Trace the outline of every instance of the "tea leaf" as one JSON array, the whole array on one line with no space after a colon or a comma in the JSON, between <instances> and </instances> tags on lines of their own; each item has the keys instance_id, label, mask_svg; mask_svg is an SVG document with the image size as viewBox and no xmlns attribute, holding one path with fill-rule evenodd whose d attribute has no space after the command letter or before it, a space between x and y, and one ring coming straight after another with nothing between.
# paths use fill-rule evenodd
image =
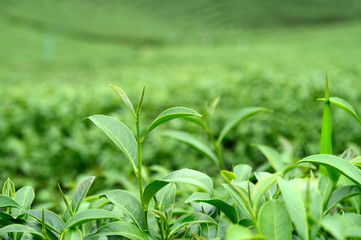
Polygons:
<instances>
[{"instance_id":1,"label":"tea leaf","mask_svg":"<svg viewBox=\"0 0 361 240\"><path fill-rule=\"evenodd\" d=\"M282 158L281 156L275 149L265 145L257 145L259 144L255 145L264 155L275 171L283 172L285 168L285 166L283 162L282 163Z\"/></svg>"},{"instance_id":2,"label":"tea leaf","mask_svg":"<svg viewBox=\"0 0 361 240\"><path fill-rule=\"evenodd\" d=\"M361 186L361 171L355 166L349 162L340 158L336 156L324 154L319 154L321 155L312 155L301 160L297 163L308 162L323 165L328 167L332 167L333 169L338 171L345 176L360 186Z\"/></svg>"},{"instance_id":3,"label":"tea leaf","mask_svg":"<svg viewBox=\"0 0 361 240\"><path fill-rule=\"evenodd\" d=\"M4 182L2 191L2 195L7 196L13 199L15 198L15 186L11 179L9 178Z\"/></svg>"},{"instance_id":4,"label":"tea leaf","mask_svg":"<svg viewBox=\"0 0 361 240\"><path fill-rule=\"evenodd\" d=\"M13 207L20 209L22 209L24 208L20 205L13 199L7 196L0 195L0 208Z\"/></svg>"},{"instance_id":5,"label":"tea leaf","mask_svg":"<svg viewBox=\"0 0 361 240\"><path fill-rule=\"evenodd\" d=\"M18 190L15 194L15 201L20 205L26 210L30 209L32 203L35 197L35 194L33 188L28 186L25 186ZM13 209L12 212L14 216L17 216L21 214L23 212L18 209Z\"/></svg>"},{"instance_id":6,"label":"tea leaf","mask_svg":"<svg viewBox=\"0 0 361 240\"><path fill-rule=\"evenodd\" d=\"M321 226L338 240L344 240L345 234L345 228L342 219L342 217L338 215L326 215L321 221Z\"/></svg>"},{"instance_id":7,"label":"tea leaf","mask_svg":"<svg viewBox=\"0 0 361 240\"><path fill-rule=\"evenodd\" d=\"M222 170L221 173L221 175L226 182L229 183L233 180L235 181L237 179L236 175L232 172L226 170Z\"/></svg>"},{"instance_id":8,"label":"tea leaf","mask_svg":"<svg viewBox=\"0 0 361 240\"><path fill-rule=\"evenodd\" d=\"M281 239L283 240L292 239L292 224L289 215L285 206L281 201L277 200L271 200L263 205L259 211L259 215L258 224L261 234L265 236L267 240L276 240Z\"/></svg>"},{"instance_id":9,"label":"tea leaf","mask_svg":"<svg viewBox=\"0 0 361 240\"><path fill-rule=\"evenodd\" d=\"M59 216L52 212L47 210L44 210L44 221L46 226L50 229L60 234L63 230L65 225L63 221ZM42 221L42 210L28 210L25 212L40 222Z\"/></svg>"},{"instance_id":10,"label":"tea leaf","mask_svg":"<svg viewBox=\"0 0 361 240\"><path fill-rule=\"evenodd\" d=\"M252 231L249 229L240 225L236 225L234 224L228 227L226 235L225 240L252 240L254 236Z\"/></svg>"},{"instance_id":11,"label":"tea leaf","mask_svg":"<svg viewBox=\"0 0 361 240\"><path fill-rule=\"evenodd\" d=\"M149 205L149 204L152 199L158 191L168 184L170 183L167 181L156 180L146 186L143 193L143 198L144 204L146 208L147 210Z\"/></svg>"},{"instance_id":12,"label":"tea leaf","mask_svg":"<svg viewBox=\"0 0 361 240\"><path fill-rule=\"evenodd\" d=\"M253 211L255 212L257 211L263 197L268 190L277 180L280 174L279 173L275 173L275 174L270 175L262 178L261 180L257 182L253 191L252 196Z\"/></svg>"},{"instance_id":13,"label":"tea leaf","mask_svg":"<svg viewBox=\"0 0 361 240\"><path fill-rule=\"evenodd\" d=\"M289 215L293 222L300 238L304 240L308 240L309 239L308 232L308 228L306 212L305 207L303 201L301 197L294 187L290 182L288 182L281 178L278 179L278 184L282 193L283 198L287 208Z\"/></svg>"},{"instance_id":14,"label":"tea leaf","mask_svg":"<svg viewBox=\"0 0 361 240\"><path fill-rule=\"evenodd\" d=\"M27 233L35 235L43 238L44 240L45 238L41 232L37 231L34 229L32 227L20 224L13 224L0 228L0 233Z\"/></svg>"},{"instance_id":15,"label":"tea leaf","mask_svg":"<svg viewBox=\"0 0 361 240\"><path fill-rule=\"evenodd\" d=\"M172 138L186 144L194 149L198 151L203 155L210 159L216 166L219 166L219 161L216 155L215 154L206 144L199 140L195 138L191 135L183 132L177 131L166 131L166 132L162 134L167 137Z\"/></svg>"},{"instance_id":16,"label":"tea leaf","mask_svg":"<svg viewBox=\"0 0 361 240\"><path fill-rule=\"evenodd\" d=\"M68 220L65 224L64 229L75 227L81 224L91 221L101 219L119 219L119 217L114 213L107 210L101 209L88 209L78 213L73 217Z\"/></svg>"},{"instance_id":17,"label":"tea leaf","mask_svg":"<svg viewBox=\"0 0 361 240\"><path fill-rule=\"evenodd\" d=\"M222 184L222 185L231 197L236 207L237 213L238 215L238 219L242 219L245 218L251 220L252 220L252 213L248 211L246 204L249 205L248 201L245 202L244 200L247 200L247 192L240 188L237 189L241 190L238 192L232 188L232 186L228 184ZM242 196L238 195L240 194L244 195ZM238 186L233 186L236 187Z\"/></svg>"},{"instance_id":18,"label":"tea leaf","mask_svg":"<svg viewBox=\"0 0 361 240\"><path fill-rule=\"evenodd\" d=\"M82 233L79 229L75 228L70 228L72 229L68 229L61 235L60 239L63 240L77 240L82 239Z\"/></svg>"},{"instance_id":19,"label":"tea leaf","mask_svg":"<svg viewBox=\"0 0 361 240\"><path fill-rule=\"evenodd\" d=\"M181 107L172 107L174 108L170 108L162 112L153 122L148 128L145 133L143 137L143 138L150 132L155 128L164 123L173 119L177 118L193 116L198 117L202 117L202 115L201 115L195 111L189 108Z\"/></svg>"},{"instance_id":20,"label":"tea leaf","mask_svg":"<svg viewBox=\"0 0 361 240\"><path fill-rule=\"evenodd\" d=\"M171 182L180 183L185 183L197 186L203 189L209 193L211 196L213 193L213 182L211 178L205 174L201 172L195 170L189 169L182 169L180 170L174 171L164 178L163 179L163 180Z\"/></svg>"},{"instance_id":21,"label":"tea leaf","mask_svg":"<svg viewBox=\"0 0 361 240\"><path fill-rule=\"evenodd\" d=\"M92 177L90 177L81 182L76 188L72 198L72 202L71 204L73 213L75 214L78 210L80 206L82 201L86 195L95 178L93 175Z\"/></svg>"},{"instance_id":22,"label":"tea leaf","mask_svg":"<svg viewBox=\"0 0 361 240\"><path fill-rule=\"evenodd\" d=\"M196 224L205 223L218 225L216 221L211 217L205 214L196 212L195 213L191 213L182 215L173 225L169 234L171 236L178 232L180 230Z\"/></svg>"},{"instance_id":23,"label":"tea leaf","mask_svg":"<svg viewBox=\"0 0 361 240\"><path fill-rule=\"evenodd\" d=\"M139 228L144 229L145 227L144 225L143 208L141 203L135 196L128 192L123 190L112 190L114 191L107 192L105 195L110 202L111 202L122 210L126 215L130 217L133 221Z\"/></svg>"},{"instance_id":24,"label":"tea leaf","mask_svg":"<svg viewBox=\"0 0 361 240\"><path fill-rule=\"evenodd\" d=\"M99 238L97 237L116 236L122 236L128 239L133 240L151 240L152 238L148 235L138 228L133 224L125 222L115 222L106 225L101 228L96 232L95 233L91 239Z\"/></svg>"},{"instance_id":25,"label":"tea leaf","mask_svg":"<svg viewBox=\"0 0 361 240\"><path fill-rule=\"evenodd\" d=\"M136 164L138 160L137 143L132 133L126 125L119 121L111 117L103 115L94 115L88 118L101 129L105 132L105 133L117 146L126 156L132 165L135 173L137 174L138 170Z\"/></svg>"},{"instance_id":26,"label":"tea leaf","mask_svg":"<svg viewBox=\"0 0 361 240\"><path fill-rule=\"evenodd\" d=\"M121 88L116 86L112 84L109 84L118 94L126 104L132 113L134 118L136 118L136 115L133 105L130 100L126 94Z\"/></svg>"},{"instance_id":27,"label":"tea leaf","mask_svg":"<svg viewBox=\"0 0 361 240\"><path fill-rule=\"evenodd\" d=\"M239 164L234 167L233 171L236 176L236 180L237 182L248 181L248 180L250 176L252 171L252 167L246 164Z\"/></svg>"},{"instance_id":28,"label":"tea leaf","mask_svg":"<svg viewBox=\"0 0 361 240\"><path fill-rule=\"evenodd\" d=\"M330 211L335 205L343 200L353 196L361 194L361 190L359 186L355 185L350 185L348 186L344 186L337 189L333 192L329 200L326 209L325 207L324 213L326 213Z\"/></svg>"},{"instance_id":29,"label":"tea leaf","mask_svg":"<svg viewBox=\"0 0 361 240\"><path fill-rule=\"evenodd\" d=\"M257 107L246 107L248 108L244 108L241 110L233 117L228 121L222 130L217 140L217 143L220 144L228 132L242 121L255 115L262 112L271 112L271 110L267 108Z\"/></svg>"},{"instance_id":30,"label":"tea leaf","mask_svg":"<svg viewBox=\"0 0 361 240\"><path fill-rule=\"evenodd\" d=\"M210 198L207 194L201 193L193 193L185 202L185 203L192 202L203 202L212 205L225 214L225 216L229 218L233 224L238 222L238 218L236 210L231 206L225 202L219 199L210 199Z\"/></svg>"}]
</instances>

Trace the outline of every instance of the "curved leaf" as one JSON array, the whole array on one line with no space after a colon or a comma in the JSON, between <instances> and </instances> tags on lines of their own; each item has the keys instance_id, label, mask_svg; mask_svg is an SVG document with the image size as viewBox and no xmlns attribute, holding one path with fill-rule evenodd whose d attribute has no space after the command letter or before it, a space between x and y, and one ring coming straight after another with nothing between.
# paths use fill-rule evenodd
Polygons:
<instances>
[{"instance_id":1,"label":"curved leaf","mask_svg":"<svg viewBox=\"0 0 361 240\"><path fill-rule=\"evenodd\" d=\"M254 239L254 235L252 231L249 229L243 226L234 224L228 227L226 235L225 240L250 240Z\"/></svg>"},{"instance_id":2,"label":"curved leaf","mask_svg":"<svg viewBox=\"0 0 361 240\"><path fill-rule=\"evenodd\" d=\"M13 207L20 209L22 209L24 208L15 201L15 200L11 198L6 196L0 195L0 208Z\"/></svg>"},{"instance_id":3,"label":"curved leaf","mask_svg":"<svg viewBox=\"0 0 361 240\"><path fill-rule=\"evenodd\" d=\"M119 219L119 217L114 213L107 210L101 209L88 209L78 213L73 217L68 220L65 225L64 228L65 229L78 226L78 225L91 221L101 219Z\"/></svg>"},{"instance_id":4,"label":"curved leaf","mask_svg":"<svg viewBox=\"0 0 361 240\"><path fill-rule=\"evenodd\" d=\"M46 226L50 229L60 234L64 228L64 224L65 225L63 221L59 216L52 212L47 210L44 210L44 221ZM42 222L43 219L42 214L42 210L27 210L26 213L33 217L40 222Z\"/></svg>"},{"instance_id":5,"label":"curved leaf","mask_svg":"<svg viewBox=\"0 0 361 240\"><path fill-rule=\"evenodd\" d=\"M239 164L234 167L233 171L236 176L236 180L237 182L248 181L249 178L252 172L252 167L250 165L246 164Z\"/></svg>"},{"instance_id":6,"label":"curved leaf","mask_svg":"<svg viewBox=\"0 0 361 240\"><path fill-rule=\"evenodd\" d=\"M160 114L153 122L148 128L145 133L143 137L145 137L148 133L161 124L176 118L186 117L193 116L198 117L202 117L202 115L201 115L195 111L189 108L181 107L175 107L167 109Z\"/></svg>"},{"instance_id":7,"label":"curved leaf","mask_svg":"<svg viewBox=\"0 0 361 240\"><path fill-rule=\"evenodd\" d=\"M170 183L167 181L156 180L146 186L143 193L143 198L144 204L146 208L147 210L149 205L149 204L152 199L158 191L168 184Z\"/></svg>"},{"instance_id":8,"label":"curved leaf","mask_svg":"<svg viewBox=\"0 0 361 240\"><path fill-rule=\"evenodd\" d=\"M79 208L82 201L86 195L95 178L94 176L90 177L89 177L80 183L76 188L72 198L72 202L71 205L73 213L75 214Z\"/></svg>"},{"instance_id":9,"label":"curved leaf","mask_svg":"<svg viewBox=\"0 0 361 240\"><path fill-rule=\"evenodd\" d=\"M65 240L78 240L82 239L82 233L79 229L75 228L71 228L71 229L66 230L62 235L60 238L60 239Z\"/></svg>"},{"instance_id":10,"label":"curved leaf","mask_svg":"<svg viewBox=\"0 0 361 240\"><path fill-rule=\"evenodd\" d=\"M105 132L105 133L116 145L126 156L131 163L136 174L138 173L136 165L138 157L137 147L137 143L132 133L126 125L119 121L111 117L103 115L92 115L94 116L87 117L102 130Z\"/></svg>"},{"instance_id":11,"label":"curved leaf","mask_svg":"<svg viewBox=\"0 0 361 240\"><path fill-rule=\"evenodd\" d=\"M162 134L166 137L172 138L186 144L199 152L203 155L211 160L215 165L219 166L219 161L217 157L211 148L210 148L203 142L195 138L191 135L183 132L177 131L166 131L166 132Z\"/></svg>"},{"instance_id":12,"label":"curved leaf","mask_svg":"<svg viewBox=\"0 0 361 240\"><path fill-rule=\"evenodd\" d=\"M143 229L145 228L144 224L143 209L140 201L135 196L128 192L123 190L115 190L108 192L105 194L109 201L111 202L118 207L129 217L133 220L133 221L139 228Z\"/></svg>"},{"instance_id":13,"label":"curved leaf","mask_svg":"<svg viewBox=\"0 0 361 240\"><path fill-rule=\"evenodd\" d=\"M361 171L355 166L349 162L340 158L336 156L324 154L319 154L321 155L312 155L301 160L297 163L307 162L324 165L324 166L331 167L334 169L338 170L342 174L360 186L361 186Z\"/></svg>"},{"instance_id":14,"label":"curved leaf","mask_svg":"<svg viewBox=\"0 0 361 240\"><path fill-rule=\"evenodd\" d=\"M219 199L210 199L210 198L207 194L201 193L194 193L185 201L186 203L191 202L201 202L206 203L212 205L225 214L225 216L229 218L233 224L238 222L238 218L237 213L234 207L231 206L225 202Z\"/></svg>"},{"instance_id":15,"label":"curved leaf","mask_svg":"<svg viewBox=\"0 0 361 240\"><path fill-rule=\"evenodd\" d=\"M135 240L148 240L152 239L152 238L133 224L125 222L116 222L105 225L101 228L95 233L91 239L93 239L97 237L108 236L122 236L128 238L126 239Z\"/></svg>"},{"instance_id":16,"label":"curved leaf","mask_svg":"<svg viewBox=\"0 0 361 240\"><path fill-rule=\"evenodd\" d=\"M320 222L322 227L332 235L338 240L344 240L345 234L345 225L344 227L342 216L338 215L326 215Z\"/></svg>"},{"instance_id":17,"label":"curved leaf","mask_svg":"<svg viewBox=\"0 0 361 240\"><path fill-rule=\"evenodd\" d=\"M337 189L333 192L329 200L326 209L323 211L326 213L332 209L335 205L343 200L353 196L361 194L361 190L359 186L355 185L351 185L347 186L344 186Z\"/></svg>"},{"instance_id":18,"label":"curved leaf","mask_svg":"<svg viewBox=\"0 0 361 240\"><path fill-rule=\"evenodd\" d=\"M205 174L201 172L195 170L189 169L182 169L170 173L170 174L163 179L163 180L171 182L180 183L185 183L194 185L199 187L205 190L211 195L213 194L213 182L211 178Z\"/></svg>"},{"instance_id":19,"label":"curved leaf","mask_svg":"<svg viewBox=\"0 0 361 240\"><path fill-rule=\"evenodd\" d=\"M268 190L277 180L280 174L279 173L275 173L262 178L260 181L259 180L255 186L255 187L251 196L252 196L253 211L255 212L257 211L263 197Z\"/></svg>"},{"instance_id":20,"label":"curved leaf","mask_svg":"<svg viewBox=\"0 0 361 240\"><path fill-rule=\"evenodd\" d=\"M282 193L283 198L285 202L289 215L293 222L300 238L304 240L308 240L309 239L308 230L308 226L305 206L301 197L297 191L292 184L293 183L288 182L281 178L278 179L278 184Z\"/></svg>"},{"instance_id":21,"label":"curved leaf","mask_svg":"<svg viewBox=\"0 0 361 240\"><path fill-rule=\"evenodd\" d=\"M228 121L222 130L219 136L217 141L219 144L221 143L223 139L230 130L237 125L242 121L259 113L264 112L271 112L271 110L267 108L259 107L246 107L248 108L244 108L238 112L235 116Z\"/></svg>"},{"instance_id":22,"label":"curved leaf","mask_svg":"<svg viewBox=\"0 0 361 240\"><path fill-rule=\"evenodd\" d=\"M243 199L247 200L247 192L243 192L242 189L238 188L240 190L239 194L235 189L233 189L231 185L227 184L222 184L222 185L231 197L236 207L237 212L239 220L245 218L251 220L252 220L252 213L248 211L247 206L245 205L249 205L248 201L246 202L245 203ZM232 186L236 188L238 187L236 186ZM238 195L240 194L244 195L242 196Z\"/></svg>"},{"instance_id":23,"label":"curved leaf","mask_svg":"<svg viewBox=\"0 0 361 240\"><path fill-rule=\"evenodd\" d=\"M41 232L37 231L29 226L20 224L11 224L13 225L9 225L2 228L0 228L0 233L27 233L39 236L43 238L45 238Z\"/></svg>"},{"instance_id":24,"label":"curved leaf","mask_svg":"<svg viewBox=\"0 0 361 240\"><path fill-rule=\"evenodd\" d=\"M136 117L136 115L133 105L128 97L124 91L119 87L112 84L109 84L117 93L122 99L126 104L132 113L134 118Z\"/></svg>"},{"instance_id":25,"label":"curved leaf","mask_svg":"<svg viewBox=\"0 0 361 240\"><path fill-rule=\"evenodd\" d=\"M274 148L264 145L257 145L259 144L255 145L263 154L271 165L275 171L278 171L283 172L285 168L284 162L283 164L282 159L282 158L280 154Z\"/></svg>"},{"instance_id":26,"label":"curved leaf","mask_svg":"<svg viewBox=\"0 0 361 240\"><path fill-rule=\"evenodd\" d=\"M281 201L277 200L271 200L263 205L260 210L259 215L258 224L261 234L265 236L267 240L292 240L292 224L289 215L285 206Z\"/></svg>"},{"instance_id":27,"label":"curved leaf","mask_svg":"<svg viewBox=\"0 0 361 240\"><path fill-rule=\"evenodd\" d=\"M216 221L211 217L205 214L196 212L194 213L186 214L182 216L178 219L177 220L172 227L171 230L169 234L171 236L176 233L180 230L196 224L205 223L218 225Z\"/></svg>"},{"instance_id":28,"label":"curved leaf","mask_svg":"<svg viewBox=\"0 0 361 240\"><path fill-rule=\"evenodd\" d=\"M29 186L25 186L18 190L15 195L15 201L25 209L30 209L30 207L35 197L35 194L33 188Z\"/></svg>"}]
</instances>

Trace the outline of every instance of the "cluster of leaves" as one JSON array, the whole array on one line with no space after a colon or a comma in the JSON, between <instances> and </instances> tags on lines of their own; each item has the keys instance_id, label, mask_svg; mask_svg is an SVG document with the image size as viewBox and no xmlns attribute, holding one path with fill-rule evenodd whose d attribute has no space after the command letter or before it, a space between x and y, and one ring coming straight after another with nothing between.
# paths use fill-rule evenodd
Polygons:
<instances>
[{"instance_id":1,"label":"cluster of leaves","mask_svg":"<svg viewBox=\"0 0 361 240\"><path fill-rule=\"evenodd\" d=\"M0 200L0 237L4 239L114 239L194 239L224 239L228 240L275 239L354 239L361 238L361 184L360 157L355 157L351 149L346 150L341 156L332 155L332 125L330 104L333 104L347 111L360 123L360 119L353 108L344 100L337 98L330 98L327 86L324 100L324 110L321 143L321 154L309 156L298 161L293 160L289 146L282 154L268 146L256 145L265 155L269 163L263 168L271 171L252 171L252 167L246 164L240 164L233 167L231 171L225 170L225 165L222 159L220 143L225 134L242 120L259 112L269 111L263 108L245 108L226 125L217 139L210 130L208 115L204 122L197 119L202 115L191 109L182 107L170 108L162 112L149 126L142 135L140 131L140 116L144 95L144 89L136 109L122 88L111 85L128 107L134 119L137 131L135 137L125 124L111 117L102 115L94 115L88 118L101 129L125 155L131 164L138 183L138 197L134 192L117 189L105 192L95 196L85 197L95 177L89 177L79 184L71 198L65 195L59 186L64 205L64 213L60 216L48 210L30 208L35 195L32 187L24 187L16 191L14 183L9 179L5 182ZM202 172L189 169L183 169L172 172L162 178L152 179L143 188L144 179L142 161L142 145L147 135L160 125L175 118L188 118L203 127L208 134L211 147L187 135L174 134L175 138L197 149L222 169L220 173L226 183L215 187L211 178ZM176 202L176 196L182 193L183 184L191 185L195 187L183 203ZM320 171L316 170L315 165L320 165ZM168 131L167 136L173 136Z\"/></svg>"}]
</instances>

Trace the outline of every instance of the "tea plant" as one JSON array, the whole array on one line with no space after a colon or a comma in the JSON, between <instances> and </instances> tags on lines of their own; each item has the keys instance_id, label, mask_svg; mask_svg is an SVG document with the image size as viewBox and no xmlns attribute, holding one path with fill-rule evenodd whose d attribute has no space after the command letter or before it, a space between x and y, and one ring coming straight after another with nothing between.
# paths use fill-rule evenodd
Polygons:
<instances>
[{"instance_id":1,"label":"tea plant","mask_svg":"<svg viewBox=\"0 0 361 240\"><path fill-rule=\"evenodd\" d=\"M306 157L296 162L292 158L290 148L286 142L283 154L266 145L256 145L266 156L273 173L262 171L252 172L251 165L239 164L233 167L232 171L222 170L221 175L226 183L214 188L212 179L204 173L189 169L183 169L172 172L161 178L145 181L142 163L142 149L148 134L160 125L173 119L187 117L199 123L194 117L202 116L192 109L182 107L170 108L163 112L141 133L141 110L144 97L144 89L136 108L121 88L111 85L128 107L134 119L136 135L123 123L111 117L103 115L93 115L88 118L107 135L123 153L130 162L137 181L137 194L120 189L108 191L92 196L85 197L95 178L89 177L82 181L75 189L71 197L64 194L62 188L58 185L65 212L59 215L49 210L31 208L35 195L32 187L24 187L17 190L14 184L9 178L4 184L0 198L0 239L14 239L18 240L33 239L83 239L88 240L119 239L157 239L161 240L180 239L224 239L228 240L275 239L289 240L294 239L310 240L317 239L361 239L361 158L356 156L350 148L339 156L332 155L332 131L331 104L339 107L349 113L361 124L361 121L352 106L342 99L329 96L328 83L326 79L325 98L319 99L325 103L322 125L320 154ZM193 189L182 194L180 190L184 184L193 185ZM190 194L184 201L177 200L176 196L182 196ZM229 126L234 127L243 117L239 117ZM318 172L315 165L322 166Z\"/></svg>"}]
</instances>

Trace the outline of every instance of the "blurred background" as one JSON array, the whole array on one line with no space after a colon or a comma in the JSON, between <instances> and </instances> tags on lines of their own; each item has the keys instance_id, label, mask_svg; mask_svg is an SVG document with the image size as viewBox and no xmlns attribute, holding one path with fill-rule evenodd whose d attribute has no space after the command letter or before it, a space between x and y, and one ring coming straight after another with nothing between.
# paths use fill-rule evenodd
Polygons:
<instances>
[{"instance_id":1,"label":"blurred background","mask_svg":"<svg viewBox=\"0 0 361 240\"><path fill-rule=\"evenodd\" d=\"M120 98L107 84L112 83L123 88L134 102L138 101L143 85L146 89L143 111L143 126L147 125L164 109L173 106L186 106L203 113L205 105L220 95L221 99L212 120L212 128L217 133L229 118L245 106L260 106L272 108L273 114L260 114L244 122L227 136L223 150L228 167L240 163L247 163L256 168L266 160L258 150L252 147L252 143L265 144L279 149L279 135L291 141L295 158L318 153L323 104L315 99L323 96L325 77L329 77L331 95L344 98L355 107L356 111L361 111L361 1L299 0L268 1L264 0L221 1L209 0L162 1L158 0L140 1L110 0L62 0L10 1L0 0L0 185L10 176L17 186L31 185L36 189L38 202L56 198L56 183L60 182L70 189L81 176L95 175L98 179L93 189L121 187L132 188L131 167L126 159L98 128L82 118L95 114L105 114L113 116L133 127L130 114ZM218 174L209 161L188 147L162 136L164 129L175 129L193 133L204 139L203 133L192 123L177 119L151 133L144 145L144 162L150 174L158 164L164 171L187 167L203 171L213 176ZM333 112L335 153L341 153L346 147L353 146L357 152L361 139L359 125L347 114L335 108Z\"/></svg>"}]
</instances>

